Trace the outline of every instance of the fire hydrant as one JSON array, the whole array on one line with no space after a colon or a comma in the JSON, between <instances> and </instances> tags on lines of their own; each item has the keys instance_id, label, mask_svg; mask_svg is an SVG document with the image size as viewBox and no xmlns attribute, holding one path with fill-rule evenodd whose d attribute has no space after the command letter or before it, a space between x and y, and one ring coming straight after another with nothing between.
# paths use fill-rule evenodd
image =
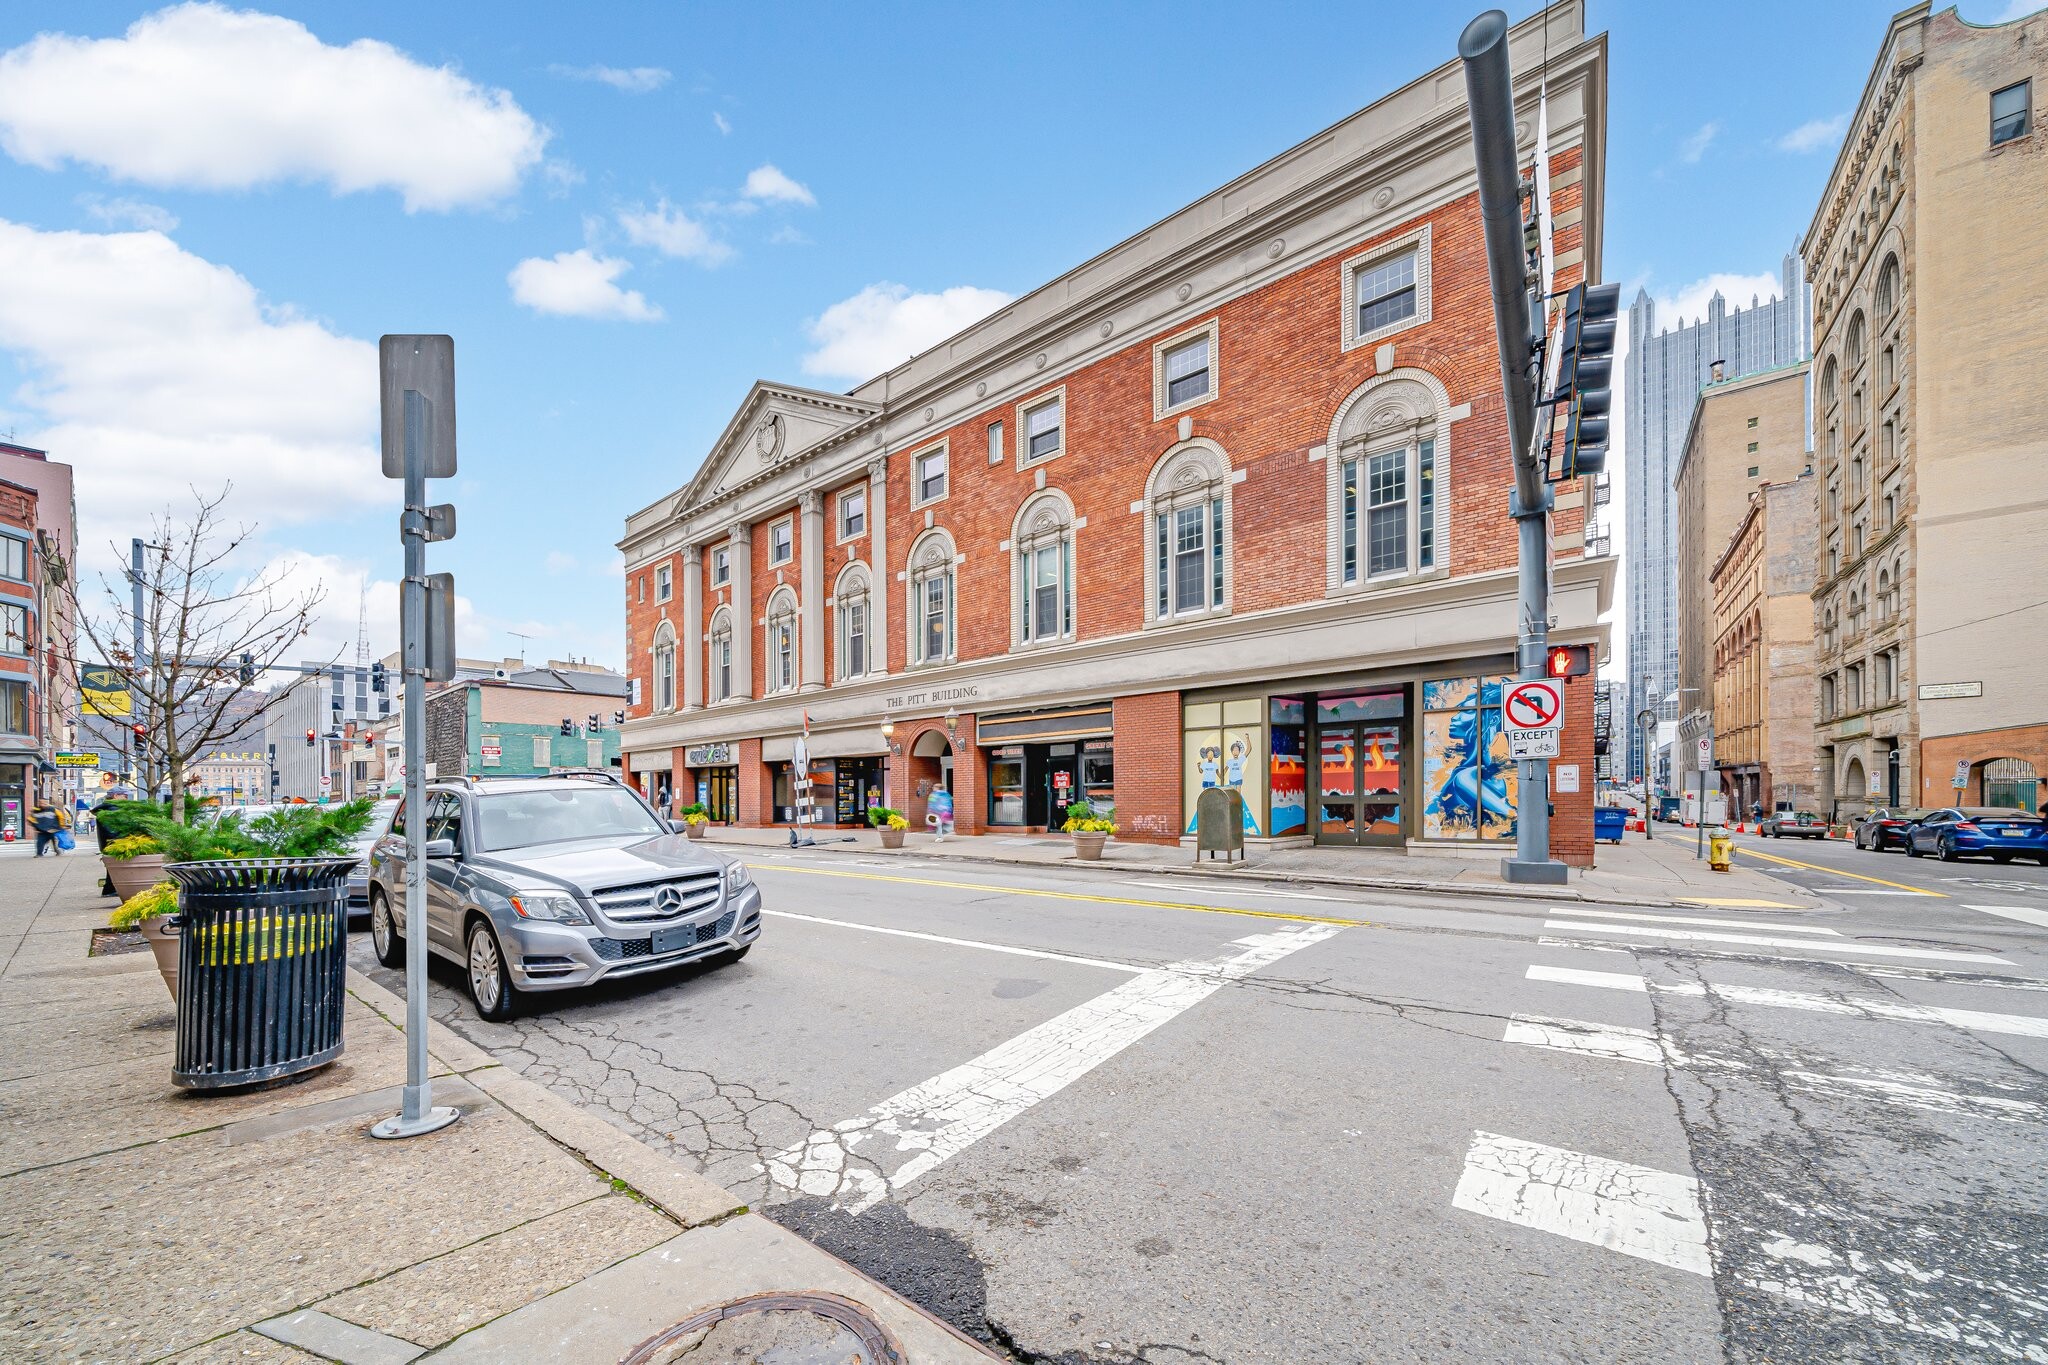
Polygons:
<instances>
[{"instance_id":1,"label":"fire hydrant","mask_svg":"<svg viewBox=\"0 0 2048 1365\"><path fill-rule=\"evenodd\" d=\"M1733 840L1724 826L1716 826L1710 830L1708 837L1708 858L1710 869L1719 872L1729 872L1732 868Z\"/></svg>"}]
</instances>

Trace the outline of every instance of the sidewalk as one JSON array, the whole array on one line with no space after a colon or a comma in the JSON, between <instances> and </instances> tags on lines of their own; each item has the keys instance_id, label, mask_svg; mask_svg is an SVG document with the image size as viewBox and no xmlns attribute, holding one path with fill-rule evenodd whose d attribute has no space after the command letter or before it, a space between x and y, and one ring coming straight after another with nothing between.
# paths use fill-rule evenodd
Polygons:
<instances>
[{"instance_id":1,"label":"sidewalk","mask_svg":"<svg viewBox=\"0 0 2048 1365\"><path fill-rule=\"evenodd\" d=\"M1808 908L1819 902L1801 889L1740 865L1725 873L1712 872L1696 855L1691 831L1674 836L1662 827L1653 838L1630 832L1620 844L1598 844L1595 869L1571 869L1566 887L1509 885L1499 875L1499 862L1513 847L1499 844L1478 848L1353 849L1306 847L1251 853L1241 864L1196 858L1192 850L1175 846L1111 840L1100 863L1078 861L1066 835L957 835L942 841L911 831L901 851L883 850L874 831L819 830L816 848L802 850L805 857L844 855L1059 868L1083 872L1141 872L1228 881L1305 884L1517 900L1663 907L1712 903L1761 908ZM714 847L758 849L789 848L789 830L715 826L707 838Z\"/></svg>"},{"instance_id":2,"label":"sidewalk","mask_svg":"<svg viewBox=\"0 0 2048 1365\"><path fill-rule=\"evenodd\" d=\"M396 1111L404 1070L401 1001L351 971L343 1059L302 1083L230 1096L194 1097L169 1084L175 1012L148 952L89 958L88 939L115 903L98 895L96 857L0 862L0 1359L403 1362L412 1360L612 1362L699 1314L704 1320L666 1344L664 1361L698 1343L706 1360L982 1362L998 1358L780 1226L745 1210L735 1196L510 1071L438 1024L430 1037L436 1103L461 1107L463 1119L435 1135L389 1144L368 1137L368 1124ZM731 1301L776 1292L824 1297L784 1299L742 1316L719 1316Z\"/></svg>"}]
</instances>

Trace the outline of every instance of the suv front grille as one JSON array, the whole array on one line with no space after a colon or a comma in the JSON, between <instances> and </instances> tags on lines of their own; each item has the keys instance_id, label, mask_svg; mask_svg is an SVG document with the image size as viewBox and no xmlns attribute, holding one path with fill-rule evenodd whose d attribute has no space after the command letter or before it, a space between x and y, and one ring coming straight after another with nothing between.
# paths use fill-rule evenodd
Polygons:
<instances>
[{"instance_id":1,"label":"suv front grille","mask_svg":"<svg viewBox=\"0 0 2048 1365\"><path fill-rule=\"evenodd\" d=\"M592 897L601 913L610 921L631 923L668 921L705 910L716 904L720 893L721 872L711 871L688 876L607 888L593 892ZM681 899L672 909L657 904L657 898L667 889L673 889Z\"/></svg>"},{"instance_id":2,"label":"suv front grille","mask_svg":"<svg viewBox=\"0 0 2048 1365\"><path fill-rule=\"evenodd\" d=\"M592 948L600 958L608 962L646 958L652 955L650 938L624 939L601 937L591 940ZM695 943L700 945L725 936L732 931L736 912L729 911L714 922L708 922L696 928Z\"/></svg>"}]
</instances>

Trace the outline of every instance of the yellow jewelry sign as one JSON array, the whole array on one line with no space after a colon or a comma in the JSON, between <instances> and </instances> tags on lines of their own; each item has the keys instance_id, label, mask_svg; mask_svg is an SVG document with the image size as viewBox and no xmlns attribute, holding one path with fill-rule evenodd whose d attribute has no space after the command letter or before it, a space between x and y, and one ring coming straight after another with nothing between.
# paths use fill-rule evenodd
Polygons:
<instances>
[{"instance_id":1,"label":"yellow jewelry sign","mask_svg":"<svg viewBox=\"0 0 2048 1365\"><path fill-rule=\"evenodd\" d=\"M125 676L120 669L103 666L93 666L80 669L82 697L81 709L83 713L112 717L128 717L132 715L132 701Z\"/></svg>"}]
</instances>

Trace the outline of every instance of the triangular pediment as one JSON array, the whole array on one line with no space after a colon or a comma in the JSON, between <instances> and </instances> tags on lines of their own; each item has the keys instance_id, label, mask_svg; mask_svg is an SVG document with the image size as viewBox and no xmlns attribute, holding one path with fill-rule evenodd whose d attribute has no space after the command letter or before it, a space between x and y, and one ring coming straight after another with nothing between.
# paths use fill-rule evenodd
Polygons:
<instances>
[{"instance_id":1,"label":"triangular pediment","mask_svg":"<svg viewBox=\"0 0 2048 1365\"><path fill-rule=\"evenodd\" d=\"M680 495L672 511L677 517L748 483L760 475L797 458L881 410L879 404L842 395L758 380L712 449L703 466Z\"/></svg>"}]
</instances>

